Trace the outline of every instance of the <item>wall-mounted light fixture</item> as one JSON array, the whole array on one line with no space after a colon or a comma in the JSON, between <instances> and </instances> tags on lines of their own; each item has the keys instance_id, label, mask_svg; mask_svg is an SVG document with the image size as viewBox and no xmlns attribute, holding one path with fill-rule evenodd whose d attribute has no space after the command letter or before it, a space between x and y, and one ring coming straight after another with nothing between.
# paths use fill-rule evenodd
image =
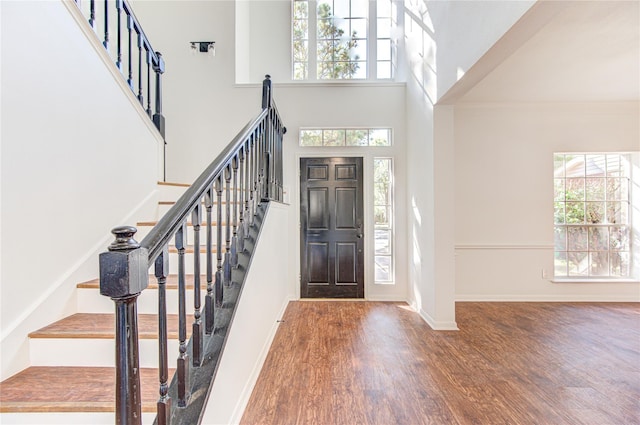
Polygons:
<instances>
[{"instance_id":1,"label":"wall-mounted light fixture","mask_svg":"<svg viewBox=\"0 0 640 425\"><path fill-rule=\"evenodd\" d=\"M193 55L197 52L205 53L209 53L210 55L215 56L215 41L190 41L191 51Z\"/></svg>"}]
</instances>

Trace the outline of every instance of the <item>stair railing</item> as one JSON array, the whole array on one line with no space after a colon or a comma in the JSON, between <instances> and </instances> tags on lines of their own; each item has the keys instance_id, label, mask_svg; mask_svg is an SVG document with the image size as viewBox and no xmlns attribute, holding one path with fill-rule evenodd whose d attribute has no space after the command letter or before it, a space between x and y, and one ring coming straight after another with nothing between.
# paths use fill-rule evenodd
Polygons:
<instances>
[{"instance_id":1,"label":"stair railing","mask_svg":"<svg viewBox=\"0 0 640 425\"><path fill-rule=\"evenodd\" d=\"M165 71L165 63L161 53L153 49L149 40L136 17L130 4L125 0L74 0L91 27L120 72L131 90L164 139L165 135L165 118L162 111L162 75Z\"/></svg>"},{"instance_id":2,"label":"stair railing","mask_svg":"<svg viewBox=\"0 0 640 425\"><path fill-rule=\"evenodd\" d=\"M100 257L100 293L114 300L116 315L116 424L141 424L141 410L137 315L137 298L148 285L149 269L153 270L158 286L159 344L159 398L157 402L157 423L162 425L170 423L192 404L199 404L198 410L173 423L197 423L215 372L232 314L224 309L235 305L239 291L248 267L264 207L271 200L282 201L282 140L286 132L272 98L270 76L263 81L262 111L240 131L234 139L203 172L139 244L134 238L136 227L125 226L112 229L116 239ZM179 346L175 375L170 387L167 325L166 287L169 274L169 244L173 238L177 255ZM187 251L194 253L193 264L194 309L191 340L187 342L186 288L185 255ZM206 295L203 309L201 297L201 263L200 252L204 252L206 273ZM189 219L193 227L193 244L187 245L187 227ZM201 246L201 226L205 226L205 245ZM215 223L212 217L213 209L216 213Z\"/></svg>"}]
</instances>

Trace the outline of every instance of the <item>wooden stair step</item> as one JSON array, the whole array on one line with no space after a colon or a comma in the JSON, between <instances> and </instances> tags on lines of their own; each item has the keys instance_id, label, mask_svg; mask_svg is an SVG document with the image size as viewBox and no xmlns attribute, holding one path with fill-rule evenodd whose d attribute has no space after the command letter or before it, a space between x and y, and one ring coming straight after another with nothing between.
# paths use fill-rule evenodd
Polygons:
<instances>
[{"instance_id":1,"label":"wooden stair step","mask_svg":"<svg viewBox=\"0 0 640 425\"><path fill-rule=\"evenodd\" d=\"M185 187L189 187L192 185L187 183L171 182L157 182L158 185L163 186Z\"/></svg>"},{"instance_id":2,"label":"wooden stair step","mask_svg":"<svg viewBox=\"0 0 640 425\"><path fill-rule=\"evenodd\" d=\"M76 313L51 324L29 334L29 338L80 338L115 339L115 314ZM158 339L158 316L151 314L138 314L139 339ZM170 314L167 317L167 330L168 338L173 339L178 339L178 315ZM193 318L187 315L187 334L190 334Z\"/></svg>"},{"instance_id":3,"label":"wooden stair step","mask_svg":"<svg viewBox=\"0 0 640 425\"><path fill-rule=\"evenodd\" d=\"M0 413L18 412L114 412L115 394L115 368L103 367L30 367L0 383ZM155 412L158 395L158 369L140 368L142 412ZM170 370L171 377L175 370Z\"/></svg>"},{"instance_id":4,"label":"wooden stair step","mask_svg":"<svg viewBox=\"0 0 640 425\"><path fill-rule=\"evenodd\" d=\"M141 221L143 222L138 222L135 224L139 227L144 227L153 226L157 225L158 221ZM201 223L201 227L206 227L207 224L205 220ZM192 227L193 223L190 221L186 222L187 226ZM215 227L218 223L217 221L213 221L211 224ZM226 226L226 222L222 222L221 224L222 226Z\"/></svg>"},{"instance_id":5,"label":"wooden stair step","mask_svg":"<svg viewBox=\"0 0 640 425\"><path fill-rule=\"evenodd\" d=\"M77 288L90 289L99 289L99 277L91 280L77 284ZM178 276L174 274L167 276L166 289L177 289L178 285ZM193 285L194 275L185 275L186 283L186 289L194 289L194 283ZM149 279L149 289L157 289L158 287L156 277L150 274ZM201 275L200 279L202 288L206 290L206 284L207 282L206 275ZM215 276L213 278L215 281Z\"/></svg>"}]
</instances>

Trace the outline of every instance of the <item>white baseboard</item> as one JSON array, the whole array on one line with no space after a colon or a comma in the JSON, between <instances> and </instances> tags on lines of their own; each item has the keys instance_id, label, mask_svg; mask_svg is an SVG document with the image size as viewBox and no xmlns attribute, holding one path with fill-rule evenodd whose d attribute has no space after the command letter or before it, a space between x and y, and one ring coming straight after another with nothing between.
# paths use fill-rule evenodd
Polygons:
<instances>
[{"instance_id":1,"label":"white baseboard","mask_svg":"<svg viewBox=\"0 0 640 425\"><path fill-rule=\"evenodd\" d=\"M422 309L420 309L419 312L420 317L434 330L447 331L455 330L459 330L456 321L438 321L434 320L431 316Z\"/></svg>"},{"instance_id":2,"label":"white baseboard","mask_svg":"<svg viewBox=\"0 0 640 425\"><path fill-rule=\"evenodd\" d=\"M461 294L456 296L456 302L640 302L640 294L636 296L630 295L617 296L619 295L603 296L602 294L594 295L575 294L561 295L508 295L510 294L500 295L470 294Z\"/></svg>"}]
</instances>

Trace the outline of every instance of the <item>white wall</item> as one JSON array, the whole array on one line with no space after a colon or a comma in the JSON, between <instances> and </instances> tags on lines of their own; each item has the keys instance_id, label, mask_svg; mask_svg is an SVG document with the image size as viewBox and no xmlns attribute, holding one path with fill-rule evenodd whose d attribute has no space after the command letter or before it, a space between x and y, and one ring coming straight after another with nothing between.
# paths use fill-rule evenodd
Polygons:
<instances>
[{"instance_id":1,"label":"white wall","mask_svg":"<svg viewBox=\"0 0 640 425\"><path fill-rule=\"evenodd\" d=\"M131 215L152 199L158 175L158 151L159 137L141 117L144 113L133 96L122 90L123 84L106 68L101 55L88 40L62 1L2 1L2 20L1 199L2 235L1 282L2 377L6 377L29 364L26 334L75 310L74 285L80 281L98 276L97 256L113 238L109 232L112 227L130 222Z\"/></svg>"},{"instance_id":2,"label":"white wall","mask_svg":"<svg viewBox=\"0 0 640 425\"><path fill-rule=\"evenodd\" d=\"M620 103L591 103L461 105L455 106L455 191L456 297L460 300L640 300L640 283L553 283L549 281L553 274L553 153L577 151L593 152L640 151L640 112L638 102ZM550 279L541 278L544 269Z\"/></svg>"},{"instance_id":3,"label":"white wall","mask_svg":"<svg viewBox=\"0 0 640 425\"><path fill-rule=\"evenodd\" d=\"M282 316L287 305L295 296L289 284L290 274L288 249L273 249L274 246L282 246L282 240L286 240L290 206L273 202L270 206L263 225L259 240L240 299L207 404L202 423L207 424L232 424L239 423L278 327L278 321Z\"/></svg>"}]
</instances>

